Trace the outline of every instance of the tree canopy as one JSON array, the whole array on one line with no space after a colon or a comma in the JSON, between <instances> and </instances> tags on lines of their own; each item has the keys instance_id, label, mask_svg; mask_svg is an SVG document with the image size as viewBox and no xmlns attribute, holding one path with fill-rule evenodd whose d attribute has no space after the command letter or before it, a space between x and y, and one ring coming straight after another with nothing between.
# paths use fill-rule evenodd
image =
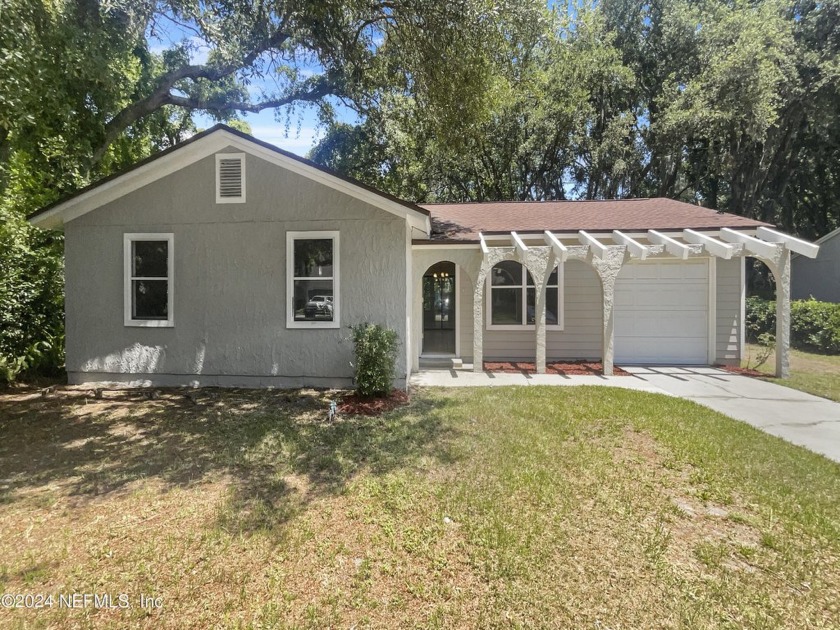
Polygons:
<instances>
[{"instance_id":1,"label":"tree canopy","mask_svg":"<svg viewBox=\"0 0 840 630\"><path fill-rule=\"evenodd\" d=\"M546 14L543 29L526 32L529 39L505 42L507 48L495 54L507 62L494 65L493 94L481 116L442 130L411 94L393 93L383 97L360 125L333 124L311 155L316 160L404 196L425 200L561 199L666 196L780 224L789 231L813 238L840 225L840 203L837 196L838 168L840 4L833 2L659 0L647 3L605 0L564 6Z\"/></svg>"}]
</instances>

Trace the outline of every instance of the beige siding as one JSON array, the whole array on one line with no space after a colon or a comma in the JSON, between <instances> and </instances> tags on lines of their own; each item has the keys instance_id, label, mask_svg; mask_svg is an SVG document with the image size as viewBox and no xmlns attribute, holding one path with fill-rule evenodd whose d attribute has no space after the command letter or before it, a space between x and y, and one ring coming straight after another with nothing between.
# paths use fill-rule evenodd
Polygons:
<instances>
[{"instance_id":1,"label":"beige siding","mask_svg":"<svg viewBox=\"0 0 840 630\"><path fill-rule=\"evenodd\" d=\"M458 288L458 308L460 317L459 328L460 338L459 342L460 346L460 351L459 353L461 357L472 357L473 353L473 342L474 338L473 329L473 312L474 294L473 287L467 274L459 269L459 274L457 278Z\"/></svg>"},{"instance_id":2,"label":"beige siding","mask_svg":"<svg viewBox=\"0 0 840 630\"><path fill-rule=\"evenodd\" d=\"M600 282L595 272L585 263L578 261L568 261L565 265L564 300L563 304L565 324L562 331L548 330L546 334L547 348L547 359L599 359L601 355L601 329L602 311ZM534 361L535 357L535 331L484 330L484 354L486 359L513 359ZM473 309L472 288L462 283L461 295L461 351L463 357L470 358L473 353Z\"/></svg>"},{"instance_id":3,"label":"beige siding","mask_svg":"<svg viewBox=\"0 0 840 630\"><path fill-rule=\"evenodd\" d=\"M740 342L741 338L741 302L742 298L741 275L741 266L743 262L740 257L732 260L717 259L716 290L717 315L716 320L716 363L735 365L739 364L741 356Z\"/></svg>"}]
</instances>

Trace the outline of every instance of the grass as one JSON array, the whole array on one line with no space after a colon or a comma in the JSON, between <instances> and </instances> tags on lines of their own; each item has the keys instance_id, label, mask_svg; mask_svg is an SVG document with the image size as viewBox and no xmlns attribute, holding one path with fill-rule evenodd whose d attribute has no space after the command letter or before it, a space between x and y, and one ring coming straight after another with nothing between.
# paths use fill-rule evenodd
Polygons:
<instances>
[{"instance_id":1,"label":"grass","mask_svg":"<svg viewBox=\"0 0 840 630\"><path fill-rule=\"evenodd\" d=\"M380 418L346 418L327 424L325 393L202 391L195 402L174 391L154 401L127 397L99 401L63 392L53 398L0 395L0 593L125 593L131 597L131 609L0 609L0 627L236 627L554 627L829 628L840 618L840 472L837 464L684 400L600 387L554 388L527 387L421 391L408 406ZM162 597L162 608L138 609L139 595Z\"/></svg>"},{"instance_id":2,"label":"grass","mask_svg":"<svg viewBox=\"0 0 840 630\"><path fill-rule=\"evenodd\" d=\"M790 354L791 376L787 379L774 379L774 382L835 401L840 402L840 355L827 355L791 349ZM765 363L755 366L757 359L765 354L761 347L754 344L747 344L747 358L742 362L742 367L749 367L767 374L770 378L775 372L775 353L771 351Z\"/></svg>"}]
</instances>

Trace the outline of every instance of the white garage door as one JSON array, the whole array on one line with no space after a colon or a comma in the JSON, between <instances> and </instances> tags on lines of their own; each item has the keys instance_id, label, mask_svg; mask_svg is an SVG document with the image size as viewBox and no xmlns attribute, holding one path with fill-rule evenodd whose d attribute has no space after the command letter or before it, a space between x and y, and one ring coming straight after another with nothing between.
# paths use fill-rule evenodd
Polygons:
<instances>
[{"instance_id":1,"label":"white garage door","mask_svg":"<svg viewBox=\"0 0 840 630\"><path fill-rule=\"evenodd\" d=\"M689 261L636 262L625 265L618 278L616 286L615 323L615 362L629 364L708 364L708 260L702 259Z\"/></svg>"}]
</instances>

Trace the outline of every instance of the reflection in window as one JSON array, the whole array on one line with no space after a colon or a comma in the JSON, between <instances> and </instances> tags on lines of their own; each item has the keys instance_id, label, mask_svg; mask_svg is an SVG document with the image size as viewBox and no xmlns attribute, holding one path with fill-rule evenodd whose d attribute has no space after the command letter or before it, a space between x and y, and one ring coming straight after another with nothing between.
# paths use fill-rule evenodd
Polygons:
<instances>
[{"instance_id":1,"label":"reflection in window","mask_svg":"<svg viewBox=\"0 0 840 630\"><path fill-rule=\"evenodd\" d=\"M520 263L508 260L500 263L492 268L490 278L490 321L492 326L505 326L534 325L536 313L536 288L531 274ZM557 325L560 305L559 300L558 268L555 268L549 277L546 293L546 324L552 326Z\"/></svg>"},{"instance_id":2,"label":"reflection in window","mask_svg":"<svg viewBox=\"0 0 840 630\"><path fill-rule=\"evenodd\" d=\"M293 259L292 264L293 274L292 307L295 321L333 322L335 309L334 294L335 279L334 272L334 238L294 238L292 250Z\"/></svg>"},{"instance_id":3,"label":"reflection in window","mask_svg":"<svg viewBox=\"0 0 840 630\"><path fill-rule=\"evenodd\" d=\"M131 293L131 320L157 320L166 321L169 317L169 284L168 271L169 243L165 240L132 240L131 245L131 267L130 271Z\"/></svg>"}]
</instances>

